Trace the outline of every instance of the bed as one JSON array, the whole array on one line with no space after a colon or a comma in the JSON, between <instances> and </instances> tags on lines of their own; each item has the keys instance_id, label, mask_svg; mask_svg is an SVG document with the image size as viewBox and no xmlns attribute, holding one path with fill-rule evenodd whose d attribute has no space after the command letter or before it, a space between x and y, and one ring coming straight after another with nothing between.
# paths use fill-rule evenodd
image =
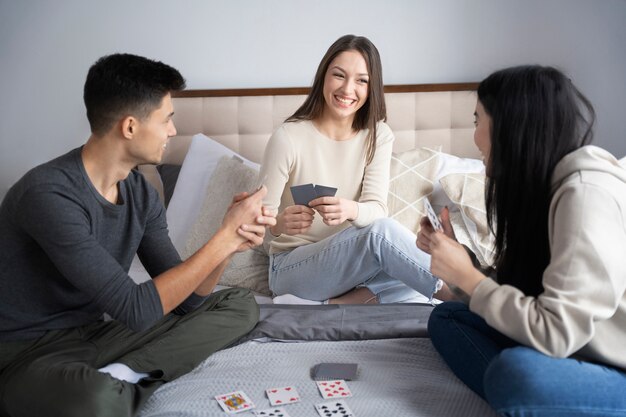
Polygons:
<instances>
[{"instance_id":1,"label":"bed","mask_svg":"<svg viewBox=\"0 0 626 417\"><path fill-rule=\"evenodd\" d=\"M141 410L140 417L173 416L226 416L214 397L239 390L244 391L256 407L239 415L254 415L254 411L267 410L264 415L282 415L269 404L266 389L293 385L298 391L301 401L284 406L284 416L319 416L315 405L335 401L323 399L311 374L314 365L322 362L359 364L356 379L347 382L353 396L344 399L354 416L462 416L467 417L496 415L486 403L463 385L450 371L434 349L428 338L426 324L432 307L425 298L417 296L408 303L380 305L273 305L267 282L267 246L236 255L217 287L244 287L252 290L260 306L261 316L257 327L234 345L209 357L192 372L160 388ZM180 92L174 98L177 137L171 139L161 165L138 167L157 189L166 205L171 238L183 259L192 254L216 230L233 193L251 188L255 182L265 145L274 129L302 103L308 92L308 88L281 88L277 89L191 90ZM445 205L453 208L451 217L457 238L477 252L480 262L489 263L492 239L486 224L484 205L484 168L473 143L473 118L476 83L386 86L385 93L389 124L395 135L388 203L391 216L415 232L423 212L422 199L428 197L437 211ZM149 278L137 260L131 267L130 276L139 282Z\"/></svg>"}]
</instances>

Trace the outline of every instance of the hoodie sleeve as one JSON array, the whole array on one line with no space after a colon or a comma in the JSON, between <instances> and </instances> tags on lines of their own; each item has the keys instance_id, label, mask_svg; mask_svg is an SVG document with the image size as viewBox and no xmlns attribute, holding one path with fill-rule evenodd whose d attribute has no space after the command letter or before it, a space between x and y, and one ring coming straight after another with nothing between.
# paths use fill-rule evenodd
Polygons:
<instances>
[{"instance_id":1,"label":"hoodie sleeve","mask_svg":"<svg viewBox=\"0 0 626 417\"><path fill-rule=\"evenodd\" d=\"M573 185L559 189L552 200L549 223L551 261L543 275L544 292L535 298L527 296L513 286L499 285L489 278L481 282L475 290L470 301L470 309L485 318L488 324L508 336L543 353L558 357L567 357L584 347L594 336L598 322L612 317L618 308L626 288L626 257L623 252L626 242L624 215L617 199L610 189L583 182L579 173Z\"/></svg>"}]
</instances>

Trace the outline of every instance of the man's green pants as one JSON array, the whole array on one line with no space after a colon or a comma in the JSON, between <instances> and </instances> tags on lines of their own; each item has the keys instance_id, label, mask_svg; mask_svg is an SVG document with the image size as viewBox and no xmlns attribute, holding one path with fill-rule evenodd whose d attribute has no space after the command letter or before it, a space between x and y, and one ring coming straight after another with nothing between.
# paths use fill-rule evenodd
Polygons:
<instances>
[{"instance_id":1,"label":"man's green pants","mask_svg":"<svg viewBox=\"0 0 626 417\"><path fill-rule=\"evenodd\" d=\"M118 417L133 416L158 387L190 371L211 354L233 343L255 326L259 316L258 306L248 289L230 289L214 293L196 310L183 316L169 314L148 330L135 333L116 321L100 322L78 328L50 331L37 340L0 343L0 416L5 417L87 417L103 416ZM149 373L149 376L132 385L97 370L103 366L116 362L125 364L135 371Z\"/></svg>"}]
</instances>

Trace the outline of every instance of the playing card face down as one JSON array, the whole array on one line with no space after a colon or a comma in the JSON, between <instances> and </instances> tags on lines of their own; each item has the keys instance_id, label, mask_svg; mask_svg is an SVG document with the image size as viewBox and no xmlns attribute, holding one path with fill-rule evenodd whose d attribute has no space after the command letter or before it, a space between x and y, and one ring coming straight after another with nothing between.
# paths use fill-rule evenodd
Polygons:
<instances>
[{"instance_id":1,"label":"playing card face down","mask_svg":"<svg viewBox=\"0 0 626 417\"><path fill-rule=\"evenodd\" d=\"M441 223L428 199L424 198L423 200L424 204L424 208L426 212L428 218L434 230L439 231L443 231L443 228Z\"/></svg>"},{"instance_id":2,"label":"playing card face down","mask_svg":"<svg viewBox=\"0 0 626 417\"><path fill-rule=\"evenodd\" d=\"M345 381L343 380L331 380L329 381L317 381L316 383L321 394L325 399L332 398L343 398L353 396Z\"/></svg>"},{"instance_id":3,"label":"playing card face down","mask_svg":"<svg viewBox=\"0 0 626 417\"><path fill-rule=\"evenodd\" d=\"M309 202L319 197L334 196L337 190L337 188L320 185L315 185L310 183L295 186L291 186L290 188L295 205L301 205L308 206Z\"/></svg>"},{"instance_id":4,"label":"playing card face down","mask_svg":"<svg viewBox=\"0 0 626 417\"><path fill-rule=\"evenodd\" d=\"M226 413L233 414L245 411L249 411L255 407L253 403L247 395L242 391L237 391L226 394L220 395L215 397L219 404Z\"/></svg>"},{"instance_id":5,"label":"playing card face down","mask_svg":"<svg viewBox=\"0 0 626 417\"><path fill-rule=\"evenodd\" d=\"M350 380L355 379L358 369L358 365L354 363L321 363L314 366L312 372L313 379L318 381L321 380Z\"/></svg>"},{"instance_id":6,"label":"playing card face down","mask_svg":"<svg viewBox=\"0 0 626 417\"><path fill-rule=\"evenodd\" d=\"M335 196L337 189L337 188L320 185L315 185L316 196L318 197Z\"/></svg>"},{"instance_id":7,"label":"playing card face down","mask_svg":"<svg viewBox=\"0 0 626 417\"><path fill-rule=\"evenodd\" d=\"M354 415L344 400L337 400L334 401L322 403L315 405L316 409L318 413L321 417L354 417Z\"/></svg>"},{"instance_id":8,"label":"playing card face down","mask_svg":"<svg viewBox=\"0 0 626 417\"><path fill-rule=\"evenodd\" d=\"M294 403L300 401L300 397L298 392L296 388L292 386L286 386L288 387L271 388L266 390L266 394L272 406Z\"/></svg>"},{"instance_id":9,"label":"playing card face down","mask_svg":"<svg viewBox=\"0 0 626 417\"><path fill-rule=\"evenodd\" d=\"M281 407L274 407L276 408L271 408L267 409L254 411L254 412L256 416L269 417L292 417L286 412L285 408Z\"/></svg>"}]
</instances>

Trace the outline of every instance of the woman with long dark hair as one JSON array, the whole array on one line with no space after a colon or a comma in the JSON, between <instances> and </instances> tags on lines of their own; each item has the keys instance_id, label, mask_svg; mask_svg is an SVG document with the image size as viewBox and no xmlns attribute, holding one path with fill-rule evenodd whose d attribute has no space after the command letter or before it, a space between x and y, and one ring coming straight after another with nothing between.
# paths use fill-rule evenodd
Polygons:
<instances>
[{"instance_id":1,"label":"woman with long dark hair","mask_svg":"<svg viewBox=\"0 0 626 417\"><path fill-rule=\"evenodd\" d=\"M420 293L429 298L440 288L441 282L427 271L430 257L415 247L413 233L397 222L387 218L387 197L393 134L387 125L380 56L375 46L366 37L347 35L338 39L328 50L320 63L309 95L304 103L271 137L266 148L260 175L267 178L268 193L264 202L270 207L278 210L277 224L269 230L274 237L271 243L269 277L270 288L276 296L274 302L291 303L314 302L351 303L397 302L410 299ZM336 195L319 197L300 204L295 203L289 187L303 184L314 184L336 188Z\"/></svg>"},{"instance_id":2,"label":"woman with long dark hair","mask_svg":"<svg viewBox=\"0 0 626 417\"><path fill-rule=\"evenodd\" d=\"M488 221L496 236L496 256L492 272L473 268L471 253L457 243L444 213L444 232L436 232L424 222L416 245L431 255L431 272L469 297L469 304L446 302L434 308L428 327L434 345L457 376L504 416L595 416L626 415L626 195L626 168L607 151L590 145L595 114L590 103L560 71L550 67L525 66L505 69L492 74L478 86L475 141L484 158L487 176L486 199Z\"/></svg>"}]
</instances>

